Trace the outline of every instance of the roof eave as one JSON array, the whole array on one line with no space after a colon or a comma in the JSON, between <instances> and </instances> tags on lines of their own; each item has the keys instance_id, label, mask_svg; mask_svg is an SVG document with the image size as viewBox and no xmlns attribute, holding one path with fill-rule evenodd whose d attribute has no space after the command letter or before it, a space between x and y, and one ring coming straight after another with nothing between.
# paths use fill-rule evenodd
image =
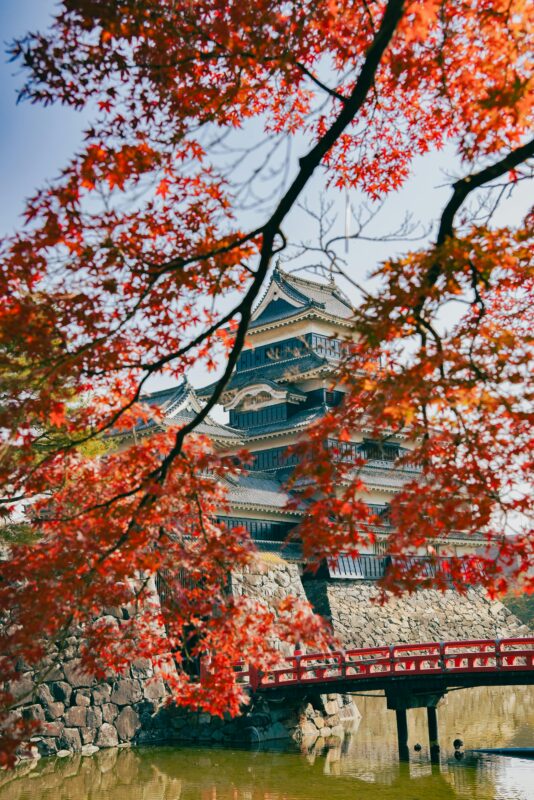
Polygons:
<instances>
[{"instance_id":1,"label":"roof eave","mask_svg":"<svg viewBox=\"0 0 534 800\"><path fill-rule=\"evenodd\" d=\"M243 510L256 511L264 513L271 513L301 518L305 512L303 511L294 511L283 508L271 506L266 504L250 503L236 500L228 499L227 503L230 509L237 508Z\"/></svg>"},{"instance_id":2,"label":"roof eave","mask_svg":"<svg viewBox=\"0 0 534 800\"><path fill-rule=\"evenodd\" d=\"M260 333L277 328L284 327L307 318L314 319L320 319L324 321L331 322L342 327L349 329L353 329L353 322L351 318L345 318L323 312L316 307L310 306L295 314L270 322L259 324L251 323L247 332L248 337Z\"/></svg>"}]
</instances>

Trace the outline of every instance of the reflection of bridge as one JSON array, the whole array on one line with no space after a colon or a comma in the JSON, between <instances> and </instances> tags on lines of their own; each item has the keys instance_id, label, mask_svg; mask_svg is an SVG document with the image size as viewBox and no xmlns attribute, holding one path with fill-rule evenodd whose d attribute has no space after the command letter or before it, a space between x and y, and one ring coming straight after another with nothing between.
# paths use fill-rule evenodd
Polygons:
<instances>
[{"instance_id":1,"label":"reflection of bridge","mask_svg":"<svg viewBox=\"0 0 534 800\"><path fill-rule=\"evenodd\" d=\"M282 664L263 673L253 666L238 669L240 681L251 686L252 691L272 696L303 696L310 691L347 693L357 691L384 690L389 708L396 710L399 751L401 758L408 757L406 710L410 708L427 707L431 754L436 758L439 751L436 706L445 693L451 689L493 685L534 684L534 637L495 640L481 640L410 644L325 653L312 653L285 658Z\"/></svg>"}]
</instances>

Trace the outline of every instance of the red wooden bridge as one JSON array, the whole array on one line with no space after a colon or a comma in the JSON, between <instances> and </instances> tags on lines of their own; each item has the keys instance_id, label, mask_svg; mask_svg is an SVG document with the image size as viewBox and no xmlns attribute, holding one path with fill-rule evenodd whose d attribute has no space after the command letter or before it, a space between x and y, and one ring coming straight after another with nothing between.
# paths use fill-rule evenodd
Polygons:
<instances>
[{"instance_id":1,"label":"red wooden bridge","mask_svg":"<svg viewBox=\"0 0 534 800\"><path fill-rule=\"evenodd\" d=\"M427 707L431 760L439 760L438 728L436 707L440 699L451 689L472 687L523 684L534 684L534 637L488 640L470 640L397 645L323 653L295 654L273 668L262 672L254 666L237 665L239 680L253 691L275 697L302 697L311 692L338 692L343 693L373 690L383 690L387 699L388 708L396 710L399 755L402 760L408 760L408 729L406 711L411 708Z\"/></svg>"},{"instance_id":2,"label":"red wooden bridge","mask_svg":"<svg viewBox=\"0 0 534 800\"><path fill-rule=\"evenodd\" d=\"M408 644L323 653L309 653L285 658L282 664L263 673L253 666L238 668L240 681L251 686L253 691L266 692L296 688L334 691L333 683L337 691L355 691L372 688L385 689L395 684L417 681L425 685L437 678L448 686L467 686L524 683L534 682L534 637L525 637L494 640L475 640Z\"/></svg>"}]
</instances>

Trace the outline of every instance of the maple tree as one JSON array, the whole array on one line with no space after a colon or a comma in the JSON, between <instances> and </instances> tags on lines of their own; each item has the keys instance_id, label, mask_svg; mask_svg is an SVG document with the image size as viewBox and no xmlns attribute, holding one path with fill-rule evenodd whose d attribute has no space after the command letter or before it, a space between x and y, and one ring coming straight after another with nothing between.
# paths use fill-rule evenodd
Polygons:
<instances>
[{"instance_id":1,"label":"maple tree","mask_svg":"<svg viewBox=\"0 0 534 800\"><path fill-rule=\"evenodd\" d=\"M524 487L530 465L528 364L533 301L530 217L514 229L493 229L488 220L457 220L471 192L499 181L509 187L530 175L532 107L531 22L525 0L434 0L255 2L157 0L63 0L48 32L29 35L12 44L12 54L27 70L21 98L38 103L62 103L92 114L84 141L58 177L27 202L25 228L2 243L1 366L5 376L1 401L3 507L7 516L22 502L31 507L35 540L14 545L2 566L0 679L15 680L18 662L51 665L47 642L60 642L83 623L87 664L98 673L124 665L135 651L164 664L171 644L177 661L209 651L217 665L204 685L184 667L171 678L177 699L218 712L237 709L243 697L231 667L240 658L266 664L265 638L278 632L290 640L317 643L326 635L318 621L289 597L278 614L225 593L227 569L247 563L253 547L243 530L224 531L213 520L224 499L213 475L236 467L194 431L217 403L243 348L251 313L275 254L287 246L286 219L318 170L328 186L362 191L375 201L401 188L416 156L447 144L456 148L465 175L454 184L432 244L379 266L380 289L365 298L355 317L356 340L342 368L347 400L312 430L304 448L312 448L315 490L303 487L311 507L301 530L305 552L313 561L337 550L358 551L373 519L359 496L364 486L354 469L324 449L325 438L342 440L363 423L379 438L401 431L417 444L406 458L421 470L393 501L391 553L403 553L456 529L484 535L492 549L486 555L451 560L450 580L461 590L469 577L497 593L532 564L532 542L527 530L503 538L505 519L528 511ZM149 413L137 404L148 379L161 374L180 380L197 360L225 365L212 396L190 423L97 458L85 445L112 431L127 430ZM150 575L166 575L170 583L180 567L203 580L182 589L162 632L161 609L152 601ZM133 605L138 613L120 631L99 621L98 613L108 605ZM397 561L385 585L394 592L413 587L421 577ZM459 323L446 335L436 323L442 308L453 300L466 306ZM23 732L5 715L3 758L9 761ZM294 139L305 154L280 162L277 154ZM247 228L244 208L253 200L257 222ZM270 174L270 194L258 190L263 174ZM238 137L255 130L254 147ZM333 492L343 471L347 490ZM237 297L223 312L216 300ZM8 689L1 704L9 709Z\"/></svg>"}]
</instances>

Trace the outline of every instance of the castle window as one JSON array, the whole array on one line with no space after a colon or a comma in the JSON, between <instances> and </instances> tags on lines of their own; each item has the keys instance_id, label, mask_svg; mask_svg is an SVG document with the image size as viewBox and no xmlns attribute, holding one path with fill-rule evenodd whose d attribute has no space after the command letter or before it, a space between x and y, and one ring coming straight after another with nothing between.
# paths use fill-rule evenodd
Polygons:
<instances>
[{"instance_id":1,"label":"castle window","mask_svg":"<svg viewBox=\"0 0 534 800\"><path fill-rule=\"evenodd\" d=\"M274 470L283 467L293 466L297 464L298 460L296 454L286 455L287 448L282 447L259 451L254 454L254 461L252 467L253 470L267 471Z\"/></svg>"},{"instance_id":2,"label":"castle window","mask_svg":"<svg viewBox=\"0 0 534 800\"><path fill-rule=\"evenodd\" d=\"M290 531L294 527L294 523L283 523L267 520L255 520L246 518L228 517L218 516L217 521L223 524L230 530L235 527L244 527L248 532L253 540L258 541L272 541L281 542L285 540Z\"/></svg>"},{"instance_id":3,"label":"castle window","mask_svg":"<svg viewBox=\"0 0 534 800\"><path fill-rule=\"evenodd\" d=\"M368 440L370 441L364 441L359 447L360 452L366 459L371 460L395 461L399 457L401 448L398 444L392 443L387 443Z\"/></svg>"},{"instance_id":4,"label":"castle window","mask_svg":"<svg viewBox=\"0 0 534 800\"><path fill-rule=\"evenodd\" d=\"M346 353L347 347L346 343L343 342L336 338L333 338L318 334L311 334L310 344L312 348L319 356L331 359L339 359Z\"/></svg>"},{"instance_id":5,"label":"castle window","mask_svg":"<svg viewBox=\"0 0 534 800\"><path fill-rule=\"evenodd\" d=\"M287 418L287 403L279 403L263 407L265 408L252 411L240 411L230 410L230 425L239 428L253 428L269 424L280 421L285 421Z\"/></svg>"},{"instance_id":6,"label":"castle window","mask_svg":"<svg viewBox=\"0 0 534 800\"><path fill-rule=\"evenodd\" d=\"M334 407L340 404L343 397L343 393L339 391L325 391L324 400L325 398L325 404L330 407Z\"/></svg>"},{"instance_id":7,"label":"castle window","mask_svg":"<svg viewBox=\"0 0 534 800\"><path fill-rule=\"evenodd\" d=\"M350 442L342 442L331 439L326 443L328 447L338 451L337 457L343 461L353 461L360 457L370 461L384 461L393 462L397 460L403 450L398 444L375 441L368 440L358 444Z\"/></svg>"},{"instance_id":8,"label":"castle window","mask_svg":"<svg viewBox=\"0 0 534 800\"><path fill-rule=\"evenodd\" d=\"M335 457L339 460L347 462L352 462L360 455L357 444L350 442L340 441L329 439L327 442L327 447L336 451Z\"/></svg>"}]
</instances>

